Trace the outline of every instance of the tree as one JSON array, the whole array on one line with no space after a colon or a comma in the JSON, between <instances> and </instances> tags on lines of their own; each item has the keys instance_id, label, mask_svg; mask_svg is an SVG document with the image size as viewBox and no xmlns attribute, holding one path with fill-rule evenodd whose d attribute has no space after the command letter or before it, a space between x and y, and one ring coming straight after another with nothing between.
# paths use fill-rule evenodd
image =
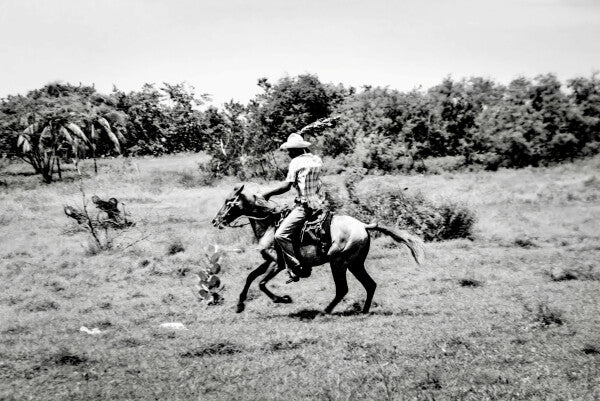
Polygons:
<instances>
[{"instance_id":1,"label":"tree","mask_svg":"<svg viewBox=\"0 0 600 401\"><path fill-rule=\"evenodd\" d=\"M75 160L77 167L79 159L87 156L90 151L95 160L96 155L114 152L120 153L120 146L124 139L126 115L115 110L113 98L98 94L93 87L80 85L76 86L55 82L36 90L31 91L25 96L15 96L2 100L0 111L2 132L12 140L14 153L25 159L48 182L52 181L55 167L61 178L61 161Z\"/></svg>"},{"instance_id":2,"label":"tree","mask_svg":"<svg viewBox=\"0 0 600 401\"><path fill-rule=\"evenodd\" d=\"M580 77L567 81L567 86L570 90L568 97L569 106L567 116L568 132L572 134L577 140L577 151L584 155L593 155L600 152L600 80L597 72L589 78Z\"/></svg>"},{"instance_id":3,"label":"tree","mask_svg":"<svg viewBox=\"0 0 600 401\"><path fill-rule=\"evenodd\" d=\"M209 143L207 151L213 156L211 171L227 172L245 178L260 176L273 178L282 176L285 172L279 166L277 150L290 134L299 131L308 124L329 116L336 105L342 100L346 93L344 87L321 83L315 75L306 74L295 77L285 77L273 85L265 78L258 79L258 85L262 88L263 92L250 101L247 107L234 102L227 103L222 111L207 110L207 116L213 119L206 135ZM305 138L313 141L317 138Z\"/></svg>"},{"instance_id":4,"label":"tree","mask_svg":"<svg viewBox=\"0 0 600 401\"><path fill-rule=\"evenodd\" d=\"M18 137L17 146L22 152L21 157L34 168L37 173L41 174L45 182L50 183L53 179L55 165L60 179L62 177L60 164L61 152L71 150L77 157L80 153L83 145L89 143L81 128L70 119L74 116L56 113L48 114L42 114L32 113L26 117L29 124Z\"/></svg>"},{"instance_id":5,"label":"tree","mask_svg":"<svg viewBox=\"0 0 600 401\"><path fill-rule=\"evenodd\" d=\"M122 92L115 88L112 93L115 103L115 109L127 115L127 129L128 135L131 139L130 143L133 144L126 151L134 155L143 155L147 154L156 155L160 155L168 151L166 144L172 124L167 105L160 103L165 96L151 84L145 84L140 91L132 91L128 93Z\"/></svg>"},{"instance_id":6,"label":"tree","mask_svg":"<svg viewBox=\"0 0 600 401\"><path fill-rule=\"evenodd\" d=\"M174 84L163 83L162 91L166 93L171 104L169 108L170 126L165 146L169 152L193 151L197 152L204 149L206 139L202 127L202 114L198 109L205 101L210 100L209 94L201 94L200 98L196 98L193 87L183 83L172 85Z\"/></svg>"}]
</instances>

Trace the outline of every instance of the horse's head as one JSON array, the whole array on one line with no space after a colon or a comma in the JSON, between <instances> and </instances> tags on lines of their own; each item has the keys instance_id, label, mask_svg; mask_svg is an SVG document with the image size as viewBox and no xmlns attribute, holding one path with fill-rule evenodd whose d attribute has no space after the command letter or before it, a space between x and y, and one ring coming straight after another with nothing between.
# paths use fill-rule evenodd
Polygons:
<instances>
[{"instance_id":1,"label":"horse's head","mask_svg":"<svg viewBox=\"0 0 600 401\"><path fill-rule=\"evenodd\" d=\"M244 214L244 201L245 199L242 193L245 185L240 185L235 187L233 192L227 197L223 205L212 220L213 226L221 229L230 224Z\"/></svg>"}]
</instances>

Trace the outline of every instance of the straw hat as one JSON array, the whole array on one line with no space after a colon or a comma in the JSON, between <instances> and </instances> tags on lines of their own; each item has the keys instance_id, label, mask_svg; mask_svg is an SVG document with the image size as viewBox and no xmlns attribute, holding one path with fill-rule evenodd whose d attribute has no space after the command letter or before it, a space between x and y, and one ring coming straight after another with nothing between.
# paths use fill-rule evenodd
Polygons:
<instances>
[{"instance_id":1,"label":"straw hat","mask_svg":"<svg viewBox=\"0 0 600 401\"><path fill-rule=\"evenodd\" d=\"M295 133L291 134L290 134L286 142L281 145L280 149L305 148L310 147L311 143L303 140L303 138L300 134Z\"/></svg>"}]
</instances>

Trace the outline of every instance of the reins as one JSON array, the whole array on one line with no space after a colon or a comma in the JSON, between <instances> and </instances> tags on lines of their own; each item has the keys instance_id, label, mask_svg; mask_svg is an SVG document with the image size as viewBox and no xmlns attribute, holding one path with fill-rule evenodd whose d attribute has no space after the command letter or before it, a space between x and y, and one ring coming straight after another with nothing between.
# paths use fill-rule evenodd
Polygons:
<instances>
[{"instance_id":1,"label":"reins","mask_svg":"<svg viewBox=\"0 0 600 401\"><path fill-rule=\"evenodd\" d=\"M252 224L252 220L257 221L261 221L266 220L273 217L273 211L267 211L267 215L263 217L257 217L245 214L242 214L235 219L229 223L223 224L223 226L231 228L237 228L246 226ZM224 210L220 211L219 215L219 219L221 219L229 213L231 209L239 199L239 193L233 200L226 202L225 207L224 205ZM240 219L245 217L249 219L249 222L237 224Z\"/></svg>"},{"instance_id":2,"label":"reins","mask_svg":"<svg viewBox=\"0 0 600 401\"><path fill-rule=\"evenodd\" d=\"M228 224L226 224L226 227L235 228L237 228L249 225L251 222L240 224L234 225L240 218L244 218L245 217L249 219L250 220L265 220L272 216L266 216L261 218L247 215L240 215L240 216L235 219L235 220Z\"/></svg>"}]
</instances>

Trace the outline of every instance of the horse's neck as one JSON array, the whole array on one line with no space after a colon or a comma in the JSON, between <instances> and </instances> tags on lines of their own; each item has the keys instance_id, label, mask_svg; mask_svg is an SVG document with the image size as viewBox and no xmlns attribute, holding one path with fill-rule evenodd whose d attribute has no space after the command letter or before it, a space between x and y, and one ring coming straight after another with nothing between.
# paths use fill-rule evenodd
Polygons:
<instances>
[{"instance_id":1,"label":"horse's neck","mask_svg":"<svg viewBox=\"0 0 600 401\"><path fill-rule=\"evenodd\" d=\"M274 226L274 219L258 220L257 220L250 218L250 224L252 228L254 234L257 240L258 240L264 236L264 235L268 230L269 229Z\"/></svg>"},{"instance_id":2,"label":"horse's neck","mask_svg":"<svg viewBox=\"0 0 600 401\"><path fill-rule=\"evenodd\" d=\"M265 205L258 205L255 203L250 203L251 205L250 210L247 211L247 215L256 238L259 239L264 235L269 228L273 227L280 217L281 213L274 208L269 207Z\"/></svg>"}]
</instances>

